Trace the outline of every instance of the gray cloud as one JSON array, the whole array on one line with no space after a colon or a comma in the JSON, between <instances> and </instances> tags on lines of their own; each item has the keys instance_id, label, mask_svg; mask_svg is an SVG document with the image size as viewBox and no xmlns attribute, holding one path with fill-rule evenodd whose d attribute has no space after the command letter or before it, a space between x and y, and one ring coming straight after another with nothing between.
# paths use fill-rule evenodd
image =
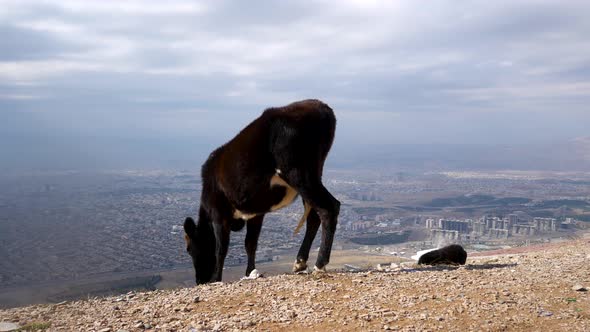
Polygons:
<instances>
[{"instance_id":1,"label":"gray cloud","mask_svg":"<svg viewBox=\"0 0 590 332\"><path fill-rule=\"evenodd\" d=\"M470 1L430 1L426 4L410 1L383 2L379 1L256 1L175 1L163 3L147 1L4 1L0 5L0 111L12 119L0 123L0 131L15 133L41 132L80 135L175 137L189 135L224 141L267 106L278 106L297 99L313 97L323 99L339 112L339 140L349 141L418 143L441 142L526 142L546 140L548 127L556 138L567 139L586 134L578 124L590 121L587 105L590 101L590 41L590 4L586 1Z\"/></svg>"}]
</instances>

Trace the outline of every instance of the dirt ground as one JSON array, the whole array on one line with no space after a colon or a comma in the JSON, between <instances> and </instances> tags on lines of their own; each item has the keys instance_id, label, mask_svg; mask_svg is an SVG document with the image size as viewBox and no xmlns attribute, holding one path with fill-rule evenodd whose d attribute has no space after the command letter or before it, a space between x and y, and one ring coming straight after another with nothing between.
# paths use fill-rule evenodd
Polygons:
<instances>
[{"instance_id":1,"label":"dirt ground","mask_svg":"<svg viewBox=\"0 0 590 332\"><path fill-rule=\"evenodd\" d=\"M292 330L309 331L369 331L388 330L411 331L590 331L590 298L584 288L590 288L590 240L586 238L553 245L529 248L526 252L493 253L493 256L471 257L465 266L421 267L406 262L385 271L335 272L297 275L287 274L251 280L211 284L174 290L139 293L132 292L122 296L11 309L0 311L0 322L13 322L21 325L36 324L51 331L239 331L245 330L268 331Z\"/></svg>"}]
</instances>

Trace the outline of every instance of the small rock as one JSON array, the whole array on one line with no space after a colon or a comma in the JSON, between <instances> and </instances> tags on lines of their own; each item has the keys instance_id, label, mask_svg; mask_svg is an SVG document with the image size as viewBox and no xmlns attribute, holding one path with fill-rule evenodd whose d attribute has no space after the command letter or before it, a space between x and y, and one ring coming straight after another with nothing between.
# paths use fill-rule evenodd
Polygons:
<instances>
[{"instance_id":1,"label":"small rock","mask_svg":"<svg viewBox=\"0 0 590 332\"><path fill-rule=\"evenodd\" d=\"M100 329L98 332L111 332L111 328L107 327L107 328Z\"/></svg>"},{"instance_id":2,"label":"small rock","mask_svg":"<svg viewBox=\"0 0 590 332\"><path fill-rule=\"evenodd\" d=\"M8 322L0 322L0 331L4 332L13 331L19 329L19 325L14 323Z\"/></svg>"},{"instance_id":3,"label":"small rock","mask_svg":"<svg viewBox=\"0 0 590 332\"><path fill-rule=\"evenodd\" d=\"M541 310L539 312L539 316L542 317L549 317L553 315L553 313L549 311Z\"/></svg>"},{"instance_id":4,"label":"small rock","mask_svg":"<svg viewBox=\"0 0 590 332\"><path fill-rule=\"evenodd\" d=\"M199 303L200 301L200 300L199 296L197 296L193 299L193 303Z\"/></svg>"},{"instance_id":5,"label":"small rock","mask_svg":"<svg viewBox=\"0 0 590 332\"><path fill-rule=\"evenodd\" d=\"M586 288L581 285L578 284L574 286L571 288L575 291L586 292L587 290L587 288Z\"/></svg>"},{"instance_id":6,"label":"small rock","mask_svg":"<svg viewBox=\"0 0 590 332\"><path fill-rule=\"evenodd\" d=\"M249 275L249 278L254 279L260 278L263 275L256 269L255 269L251 271Z\"/></svg>"}]
</instances>

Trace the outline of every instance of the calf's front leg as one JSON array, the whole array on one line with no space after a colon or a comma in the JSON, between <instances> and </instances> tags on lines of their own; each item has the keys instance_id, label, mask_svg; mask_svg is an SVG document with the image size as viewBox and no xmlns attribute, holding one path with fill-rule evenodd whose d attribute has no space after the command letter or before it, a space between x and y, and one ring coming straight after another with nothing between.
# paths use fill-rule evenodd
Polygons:
<instances>
[{"instance_id":1,"label":"calf's front leg","mask_svg":"<svg viewBox=\"0 0 590 332\"><path fill-rule=\"evenodd\" d=\"M247 221L247 231L245 241L245 248L247 253L248 261L247 269L245 275L248 276L255 267L255 262L257 246L262 225L264 215L260 215L253 218Z\"/></svg>"},{"instance_id":2,"label":"calf's front leg","mask_svg":"<svg viewBox=\"0 0 590 332\"><path fill-rule=\"evenodd\" d=\"M230 235L230 228L226 220L221 222L213 222L213 228L215 236L216 242L216 266L213 274L211 280L213 282L222 281L222 276L224 263L227 253L229 245Z\"/></svg>"}]
</instances>

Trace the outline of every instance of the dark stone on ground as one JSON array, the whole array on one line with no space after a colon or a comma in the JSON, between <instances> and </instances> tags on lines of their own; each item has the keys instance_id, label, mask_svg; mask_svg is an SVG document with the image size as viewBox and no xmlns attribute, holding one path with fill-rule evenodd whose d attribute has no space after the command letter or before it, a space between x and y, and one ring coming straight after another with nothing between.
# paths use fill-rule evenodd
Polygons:
<instances>
[{"instance_id":1,"label":"dark stone on ground","mask_svg":"<svg viewBox=\"0 0 590 332\"><path fill-rule=\"evenodd\" d=\"M457 244L453 244L433 251L428 252L421 256L418 261L418 264L433 265L464 265L467 258L467 254L463 247Z\"/></svg>"}]
</instances>

